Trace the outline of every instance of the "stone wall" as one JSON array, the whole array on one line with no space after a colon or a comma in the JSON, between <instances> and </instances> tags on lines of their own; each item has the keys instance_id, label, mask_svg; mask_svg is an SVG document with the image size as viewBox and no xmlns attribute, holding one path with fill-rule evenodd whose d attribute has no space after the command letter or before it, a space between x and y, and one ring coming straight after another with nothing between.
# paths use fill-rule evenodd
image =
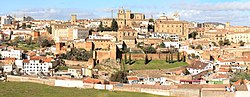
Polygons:
<instances>
[{"instance_id":1,"label":"stone wall","mask_svg":"<svg viewBox=\"0 0 250 97\"><path fill-rule=\"evenodd\" d=\"M52 86L54 86L55 82L55 80L53 79L44 79L36 78L28 77L14 76L8 75L7 80L8 81L24 82L30 82L35 83L44 84Z\"/></svg>"},{"instance_id":2,"label":"stone wall","mask_svg":"<svg viewBox=\"0 0 250 97\"><path fill-rule=\"evenodd\" d=\"M183 88L179 88L177 89L171 89L170 92L170 96L183 97L200 97L200 89L193 89Z\"/></svg>"},{"instance_id":3,"label":"stone wall","mask_svg":"<svg viewBox=\"0 0 250 97\"><path fill-rule=\"evenodd\" d=\"M166 60L166 56L168 56L168 54L147 54L149 59L153 58L151 59L153 60ZM131 54L131 58L134 60L144 60L145 58L145 54ZM177 54L176 53L174 54L173 55L174 60L177 60ZM122 54L122 58L124 58L125 54ZM182 57L181 52L180 54L180 60ZM127 59L129 56L129 54L127 54Z\"/></svg>"},{"instance_id":4,"label":"stone wall","mask_svg":"<svg viewBox=\"0 0 250 97\"><path fill-rule=\"evenodd\" d=\"M83 66L88 64L88 61L76 61L68 60L64 60L66 65L69 66L77 66L78 65Z\"/></svg>"},{"instance_id":5,"label":"stone wall","mask_svg":"<svg viewBox=\"0 0 250 97\"><path fill-rule=\"evenodd\" d=\"M216 97L235 97L235 93L233 92L226 92L225 93L224 88L205 88L201 89L201 97L214 97L216 94Z\"/></svg>"}]
</instances>

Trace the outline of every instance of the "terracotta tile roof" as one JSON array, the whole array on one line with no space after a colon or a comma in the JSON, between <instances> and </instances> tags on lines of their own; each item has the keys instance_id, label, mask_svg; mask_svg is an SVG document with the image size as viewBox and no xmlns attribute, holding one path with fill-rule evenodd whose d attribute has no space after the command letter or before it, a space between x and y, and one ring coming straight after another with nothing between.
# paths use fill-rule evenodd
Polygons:
<instances>
[{"instance_id":1,"label":"terracotta tile roof","mask_svg":"<svg viewBox=\"0 0 250 97\"><path fill-rule=\"evenodd\" d=\"M193 63L189 65L191 66L187 66L190 68L197 69L203 69L210 63L206 63L199 61L193 61L195 62L191 62Z\"/></svg>"},{"instance_id":2,"label":"terracotta tile roof","mask_svg":"<svg viewBox=\"0 0 250 97\"><path fill-rule=\"evenodd\" d=\"M8 58L4 58L4 60L17 60L15 58L7 57Z\"/></svg>"},{"instance_id":3,"label":"terracotta tile roof","mask_svg":"<svg viewBox=\"0 0 250 97\"><path fill-rule=\"evenodd\" d=\"M89 78L85 79L82 81L85 83L101 83L101 81L97 79Z\"/></svg>"},{"instance_id":4,"label":"terracotta tile roof","mask_svg":"<svg viewBox=\"0 0 250 97\"><path fill-rule=\"evenodd\" d=\"M46 58L47 57L38 56L34 56L29 59L31 60L42 60Z\"/></svg>"},{"instance_id":5,"label":"terracotta tile roof","mask_svg":"<svg viewBox=\"0 0 250 97\"><path fill-rule=\"evenodd\" d=\"M128 80L139 80L138 77L128 77Z\"/></svg>"},{"instance_id":6,"label":"terracotta tile roof","mask_svg":"<svg viewBox=\"0 0 250 97\"><path fill-rule=\"evenodd\" d=\"M48 62L48 63L52 61L54 59L50 57L47 57L47 58L42 61L44 62Z\"/></svg>"},{"instance_id":7,"label":"terracotta tile roof","mask_svg":"<svg viewBox=\"0 0 250 97\"><path fill-rule=\"evenodd\" d=\"M29 61L30 60L27 59L23 60L23 63L29 63Z\"/></svg>"},{"instance_id":8,"label":"terracotta tile roof","mask_svg":"<svg viewBox=\"0 0 250 97\"><path fill-rule=\"evenodd\" d=\"M200 84L202 85L196 84L182 84L177 86L179 87L177 88L225 88L225 86L231 86L228 84Z\"/></svg>"},{"instance_id":9,"label":"terracotta tile roof","mask_svg":"<svg viewBox=\"0 0 250 97\"><path fill-rule=\"evenodd\" d=\"M228 72L229 70L222 68L221 68L217 71L220 72Z\"/></svg>"},{"instance_id":10,"label":"terracotta tile roof","mask_svg":"<svg viewBox=\"0 0 250 97\"><path fill-rule=\"evenodd\" d=\"M213 78L227 78L229 77L225 74L214 74Z\"/></svg>"}]
</instances>

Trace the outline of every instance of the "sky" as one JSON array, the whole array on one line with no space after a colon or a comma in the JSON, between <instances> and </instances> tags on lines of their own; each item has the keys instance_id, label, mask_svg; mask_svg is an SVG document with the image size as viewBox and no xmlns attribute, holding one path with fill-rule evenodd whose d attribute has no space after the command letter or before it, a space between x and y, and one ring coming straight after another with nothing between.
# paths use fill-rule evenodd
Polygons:
<instances>
[{"instance_id":1,"label":"sky","mask_svg":"<svg viewBox=\"0 0 250 97\"><path fill-rule=\"evenodd\" d=\"M232 25L250 26L250 0L3 0L1 2L0 15L12 15L17 17L26 16L31 16L37 19L46 19L65 20L69 20L71 14L76 14L77 18L84 19L106 18L111 17L111 10L113 10L115 16L118 9L122 8L129 9L133 12L139 12L143 13L148 17L152 16L156 19L164 13L169 16L176 12L180 13L181 20L189 21L189 22L193 21L200 22L231 22Z\"/></svg>"}]
</instances>

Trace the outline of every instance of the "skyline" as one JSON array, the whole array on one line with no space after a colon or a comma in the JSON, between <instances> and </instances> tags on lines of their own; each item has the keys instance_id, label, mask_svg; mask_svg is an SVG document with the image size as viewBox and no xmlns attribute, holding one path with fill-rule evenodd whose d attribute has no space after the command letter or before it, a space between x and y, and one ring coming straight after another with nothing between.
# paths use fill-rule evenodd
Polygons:
<instances>
[{"instance_id":1,"label":"skyline","mask_svg":"<svg viewBox=\"0 0 250 97\"><path fill-rule=\"evenodd\" d=\"M13 0L9 1L2 1L2 6L0 10L0 16L7 15L14 15L20 17L25 15L34 17L36 19L48 19L65 20L69 20L71 14L76 14L79 19L83 19L106 18L111 18L111 10L114 10L114 15L116 18L116 13L119 8L129 9L133 12L137 12L145 14L147 18L152 16L157 19L161 14L165 13L168 16L175 12L179 12L180 16L181 16L181 20L189 21L204 22L220 22L224 23L229 21L233 25L250 26L250 5L250 1L246 0L219 0L221 1L213 0L184 0L186 1L178 0L173 1L163 0L120 0L122 1L114 0L107 0L103 1L93 0L55 0L51 1L49 0L45 0L41 1L41 0L35 2L32 0L26 0L22 1L17 0ZM15 2L14 4L8 5L9 2Z\"/></svg>"}]
</instances>

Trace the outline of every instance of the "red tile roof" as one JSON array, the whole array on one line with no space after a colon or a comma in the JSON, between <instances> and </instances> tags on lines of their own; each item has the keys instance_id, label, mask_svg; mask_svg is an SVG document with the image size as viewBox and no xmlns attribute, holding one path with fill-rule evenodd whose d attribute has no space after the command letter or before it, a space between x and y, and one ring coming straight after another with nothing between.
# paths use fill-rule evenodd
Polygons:
<instances>
[{"instance_id":1,"label":"red tile roof","mask_svg":"<svg viewBox=\"0 0 250 97\"><path fill-rule=\"evenodd\" d=\"M138 77L128 77L128 80L139 80Z\"/></svg>"},{"instance_id":2,"label":"red tile roof","mask_svg":"<svg viewBox=\"0 0 250 97\"><path fill-rule=\"evenodd\" d=\"M7 57L8 58L4 58L4 60L15 60L15 58Z\"/></svg>"},{"instance_id":3,"label":"red tile roof","mask_svg":"<svg viewBox=\"0 0 250 97\"><path fill-rule=\"evenodd\" d=\"M97 79L89 78L85 79L82 81L85 83L101 83L101 81Z\"/></svg>"},{"instance_id":4,"label":"red tile roof","mask_svg":"<svg viewBox=\"0 0 250 97\"><path fill-rule=\"evenodd\" d=\"M29 61L30 60L27 59L23 60L23 63L29 63Z\"/></svg>"},{"instance_id":5,"label":"red tile roof","mask_svg":"<svg viewBox=\"0 0 250 97\"><path fill-rule=\"evenodd\" d=\"M191 64L190 64L189 68L200 69L204 69L208 64L209 63L205 63L200 61L195 61Z\"/></svg>"}]
</instances>

